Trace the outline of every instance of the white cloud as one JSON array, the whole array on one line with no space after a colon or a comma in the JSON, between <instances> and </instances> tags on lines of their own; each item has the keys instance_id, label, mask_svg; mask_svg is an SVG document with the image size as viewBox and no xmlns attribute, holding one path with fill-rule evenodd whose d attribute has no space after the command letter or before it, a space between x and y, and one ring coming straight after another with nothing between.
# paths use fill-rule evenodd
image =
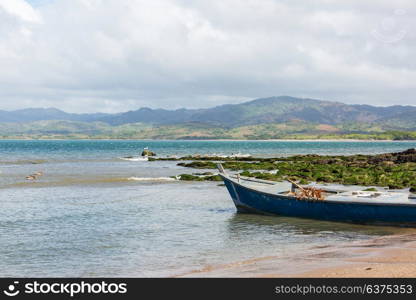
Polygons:
<instances>
[{"instance_id":1,"label":"white cloud","mask_svg":"<svg viewBox=\"0 0 416 300\"><path fill-rule=\"evenodd\" d=\"M54 106L69 111L122 111L143 106L172 108L185 107L207 107L224 103L233 103L252 98L276 95L289 95L311 97L355 103L366 103L382 105L395 104L416 104L415 96L416 63L411 55L415 52L415 3L410 0L391 1L379 0L376 6L356 0L327 1L285 0L220 0L209 1L163 0L49 0L42 5L33 7L23 0L0 0L0 109L12 109L24 107Z\"/></svg>"},{"instance_id":2,"label":"white cloud","mask_svg":"<svg viewBox=\"0 0 416 300\"><path fill-rule=\"evenodd\" d=\"M18 0L0 0L0 6L5 12L22 20L28 22L40 22L40 17L32 7L31 5L24 1Z\"/></svg>"}]
</instances>

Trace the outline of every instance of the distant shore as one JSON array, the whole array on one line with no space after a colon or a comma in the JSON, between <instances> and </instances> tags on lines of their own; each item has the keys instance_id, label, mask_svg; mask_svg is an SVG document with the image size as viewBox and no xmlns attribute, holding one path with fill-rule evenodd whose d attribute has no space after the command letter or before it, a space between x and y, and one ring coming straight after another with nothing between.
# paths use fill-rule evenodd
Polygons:
<instances>
[{"instance_id":1,"label":"distant shore","mask_svg":"<svg viewBox=\"0 0 416 300\"><path fill-rule=\"evenodd\" d=\"M83 141L81 140L90 141L189 141L202 142L206 141L211 142L217 141L232 142L416 142L416 140L390 140L386 139L382 140L370 139L128 139L106 138L0 138L0 140L7 141L7 140L16 141L33 141L37 140L44 141L55 141L76 140Z\"/></svg>"},{"instance_id":2,"label":"distant shore","mask_svg":"<svg viewBox=\"0 0 416 300\"><path fill-rule=\"evenodd\" d=\"M262 142L315 142L319 141L326 142L416 142L416 140L385 140L363 139L261 139L257 140L231 139L208 139L206 140L186 140L189 141L241 141Z\"/></svg>"}]
</instances>

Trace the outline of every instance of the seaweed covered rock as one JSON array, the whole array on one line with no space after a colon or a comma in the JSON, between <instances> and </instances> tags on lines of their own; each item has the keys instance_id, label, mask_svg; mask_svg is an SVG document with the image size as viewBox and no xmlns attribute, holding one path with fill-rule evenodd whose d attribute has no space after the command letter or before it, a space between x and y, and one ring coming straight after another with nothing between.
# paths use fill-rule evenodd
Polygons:
<instances>
[{"instance_id":1,"label":"seaweed covered rock","mask_svg":"<svg viewBox=\"0 0 416 300\"><path fill-rule=\"evenodd\" d=\"M141 155L142 156L156 156L156 153L152 151L151 151L148 149L144 149Z\"/></svg>"},{"instance_id":2,"label":"seaweed covered rock","mask_svg":"<svg viewBox=\"0 0 416 300\"><path fill-rule=\"evenodd\" d=\"M216 167L216 163L209 161L193 161L195 162L187 163L179 163L176 165L180 166L192 168L203 169L215 169Z\"/></svg>"},{"instance_id":3,"label":"seaweed covered rock","mask_svg":"<svg viewBox=\"0 0 416 300\"><path fill-rule=\"evenodd\" d=\"M416 149L409 149L402 152L373 155L330 156L308 155L298 155L290 157L261 159L255 158L251 161L223 161L222 164L225 169L239 172L241 176L253 177L266 180L279 181L291 178L304 184L312 182L320 182L353 185L374 186L387 187L394 189L412 188L413 192L416 192ZM216 161L197 161L187 162L182 162L178 164L180 166L199 169L216 169L217 165ZM204 180L211 180L207 177L213 176L208 173L194 173L193 176L198 175L197 178L188 178L192 180L201 180L200 177L205 176ZM219 179L215 176L215 180Z\"/></svg>"},{"instance_id":4,"label":"seaweed covered rock","mask_svg":"<svg viewBox=\"0 0 416 300\"><path fill-rule=\"evenodd\" d=\"M411 148L405 151L401 152L401 154L405 154L405 155L409 154L412 155L416 154L416 148Z\"/></svg>"},{"instance_id":5,"label":"seaweed covered rock","mask_svg":"<svg viewBox=\"0 0 416 300\"><path fill-rule=\"evenodd\" d=\"M203 181L203 178L202 177L189 174L180 174L179 176L179 180L184 181Z\"/></svg>"},{"instance_id":6,"label":"seaweed covered rock","mask_svg":"<svg viewBox=\"0 0 416 300\"><path fill-rule=\"evenodd\" d=\"M416 150L415 148L411 148L402 152L392 153L381 154L370 157L369 162L370 163L375 164L385 162L387 161L395 163L399 163L416 162Z\"/></svg>"},{"instance_id":7,"label":"seaweed covered rock","mask_svg":"<svg viewBox=\"0 0 416 300\"><path fill-rule=\"evenodd\" d=\"M205 176L204 179L206 181L222 181L222 178L218 175L212 175L210 176Z\"/></svg>"},{"instance_id":8,"label":"seaweed covered rock","mask_svg":"<svg viewBox=\"0 0 416 300\"><path fill-rule=\"evenodd\" d=\"M177 177L179 177L179 180L184 181L222 181L222 178L218 175L207 175L203 176L199 175L183 174L181 174Z\"/></svg>"},{"instance_id":9,"label":"seaweed covered rock","mask_svg":"<svg viewBox=\"0 0 416 300\"><path fill-rule=\"evenodd\" d=\"M416 162L416 149L412 148L414 149L409 149L401 153L397 156L396 162L401 163L412 162Z\"/></svg>"},{"instance_id":10,"label":"seaweed covered rock","mask_svg":"<svg viewBox=\"0 0 416 300\"><path fill-rule=\"evenodd\" d=\"M210 172L204 172L202 173L193 173L193 175L202 176L214 175L214 173Z\"/></svg>"}]
</instances>

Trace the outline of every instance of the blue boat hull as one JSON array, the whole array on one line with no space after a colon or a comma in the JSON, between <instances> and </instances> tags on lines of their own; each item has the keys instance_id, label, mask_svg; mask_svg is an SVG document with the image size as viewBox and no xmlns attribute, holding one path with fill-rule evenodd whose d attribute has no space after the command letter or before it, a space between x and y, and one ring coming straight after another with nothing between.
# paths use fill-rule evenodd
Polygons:
<instances>
[{"instance_id":1,"label":"blue boat hull","mask_svg":"<svg viewBox=\"0 0 416 300\"><path fill-rule=\"evenodd\" d=\"M381 224L386 225L416 226L416 205L394 204L377 204L346 202L328 201L298 200L295 198L282 195L266 193L246 187L235 182L227 177L222 176L225 184L233 200L238 212L285 216L344 222Z\"/></svg>"}]
</instances>

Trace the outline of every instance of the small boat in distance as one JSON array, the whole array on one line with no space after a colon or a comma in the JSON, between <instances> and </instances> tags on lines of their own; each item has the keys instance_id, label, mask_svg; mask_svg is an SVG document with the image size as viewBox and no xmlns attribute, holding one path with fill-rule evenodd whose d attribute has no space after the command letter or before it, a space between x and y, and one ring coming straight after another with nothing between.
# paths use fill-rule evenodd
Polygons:
<instances>
[{"instance_id":1,"label":"small boat in distance","mask_svg":"<svg viewBox=\"0 0 416 300\"><path fill-rule=\"evenodd\" d=\"M306 218L330 221L348 222L366 224L393 225L416 227L416 196L408 192L387 191L382 188L377 189L359 190L355 187L341 186L333 187L321 185L309 186L300 186L291 182L277 182L255 179L247 177L228 175L220 163L218 169L238 212Z\"/></svg>"}]
</instances>

